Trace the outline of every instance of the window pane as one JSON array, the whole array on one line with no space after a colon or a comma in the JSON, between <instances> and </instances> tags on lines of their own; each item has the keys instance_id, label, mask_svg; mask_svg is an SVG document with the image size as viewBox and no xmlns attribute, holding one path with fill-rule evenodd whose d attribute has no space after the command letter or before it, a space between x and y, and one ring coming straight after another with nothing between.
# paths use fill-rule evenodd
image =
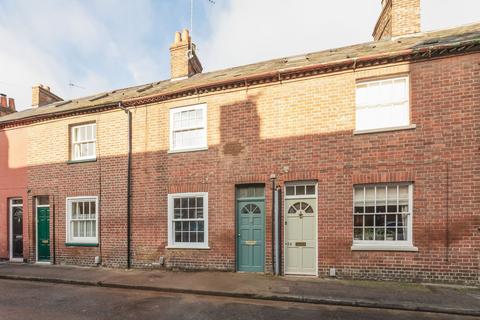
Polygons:
<instances>
[{"instance_id":1,"label":"window pane","mask_svg":"<svg viewBox=\"0 0 480 320\"><path fill-rule=\"evenodd\" d=\"M364 235L364 240L374 240L374 229L372 228L365 228Z\"/></svg>"},{"instance_id":2,"label":"window pane","mask_svg":"<svg viewBox=\"0 0 480 320\"><path fill-rule=\"evenodd\" d=\"M309 195L315 195L315 185L310 185L306 186L306 194Z\"/></svg>"},{"instance_id":3,"label":"window pane","mask_svg":"<svg viewBox=\"0 0 480 320\"><path fill-rule=\"evenodd\" d=\"M39 196L38 195L37 200L38 205L48 205L49 203L49 197L47 196ZM16 202L14 201L18 201L18 200L14 200L13 204L14 203Z\"/></svg>"},{"instance_id":4,"label":"window pane","mask_svg":"<svg viewBox=\"0 0 480 320\"><path fill-rule=\"evenodd\" d=\"M296 186L296 195L305 195L305 186L301 185L303 186Z\"/></svg>"},{"instance_id":5,"label":"window pane","mask_svg":"<svg viewBox=\"0 0 480 320\"><path fill-rule=\"evenodd\" d=\"M363 215L358 215L354 216L354 226L359 227L363 226Z\"/></svg>"},{"instance_id":6,"label":"window pane","mask_svg":"<svg viewBox=\"0 0 480 320\"><path fill-rule=\"evenodd\" d=\"M365 215L365 226L373 226L374 224L374 216L372 215Z\"/></svg>"},{"instance_id":7,"label":"window pane","mask_svg":"<svg viewBox=\"0 0 480 320\"><path fill-rule=\"evenodd\" d=\"M394 228L387 228L386 235L386 240L387 240L391 241L396 240L395 235L395 233L396 229Z\"/></svg>"},{"instance_id":8,"label":"window pane","mask_svg":"<svg viewBox=\"0 0 480 320\"><path fill-rule=\"evenodd\" d=\"M294 195L294 187L292 186L287 186L286 189L286 194L287 196L292 195Z\"/></svg>"},{"instance_id":9,"label":"window pane","mask_svg":"<svg viewBox=\"0 0 480 320\"><path fill-rule=\"evenodd\" d=\"M361 228L354 228L354 240L363 240L363 229Z\"/></svg>"},{"instance_id":10,"label":"window pane","mask_svg":"<svg viewBox=\"0 0 480 320\"><path fill-rule=\"evenodd\" d=\"M255 196L258 197L263 197L265 196L264 191L264 187L262 186L256 186L255 189Z\"/></svg>"},{"instance_id":11,"label":"window pane","mask_svg":"<svg viewBox=\"0 0 480 320\"><path fill-rule=\"evenodd\" d=\"M375 218L375 226L385 226L385 215L381 214L382 215L376 215Z\"/></svg>"},{"instance_id":12,"label":"window pane","mask_svg":"<svg viewBox=\"0 0 480 320\"><path fill-rule=\"evenodd\" d=\"M378 228L374 229L376 230L375 236L375 240L385 240L385 228Z\"/></svg>"}]
</instances>

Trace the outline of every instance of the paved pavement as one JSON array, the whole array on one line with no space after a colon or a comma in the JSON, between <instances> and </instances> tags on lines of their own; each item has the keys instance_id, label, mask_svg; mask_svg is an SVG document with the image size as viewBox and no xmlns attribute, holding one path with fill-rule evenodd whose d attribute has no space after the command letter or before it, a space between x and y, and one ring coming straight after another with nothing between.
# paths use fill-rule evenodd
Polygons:
<instances>
[{"instance_id":1,"label":"paved pavement","mask_svg":"<svg viewBox=\"0 0 480 320\"><path fill-rule=\"evenodd\" d=\"M275 277L256 274L250 274L219 272L181 272L130 270L99 268L90 268L17 264L0 264L0 279L14 279L107 287L137 289L162 292L200 294L205 295L278 301L302 302L342 306L380 308L396 310L425 311L453 314L480 316L480 288L449 287L386 282L330 280L315 278L295 278Z\"/></svg>"},{"instance_id":2,"label":"paved pavement","mask_svg":"<svg viewBox=\"0 0 480 320\"><path fill-rule=\"evenodd\" d=\"M175 293L168 293L140 290L130 290L111 288L45 283L25 281L0 280L0 287L3 291L0 295L0 316L1 320L34 319L38 320L65 319L109 319L193 319L198 320L207 319L218 320L231 319L312 319L331 320L335 319L376 320L384 319L395 320L405 319L432 320L470 320L474 317L406 311L321 305L300 303L267 301L247 299L203 296Z\"/></svg>"}]
</instances>

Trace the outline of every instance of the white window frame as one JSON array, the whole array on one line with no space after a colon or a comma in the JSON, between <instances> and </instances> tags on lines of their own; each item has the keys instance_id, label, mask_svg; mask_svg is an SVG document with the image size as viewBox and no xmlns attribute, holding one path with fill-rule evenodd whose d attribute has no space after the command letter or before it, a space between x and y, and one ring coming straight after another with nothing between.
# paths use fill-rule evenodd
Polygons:
<instances>
[{"instance_id":1,"label":"white window frame","mask_svg":"<svg viewBox=\"0 0 480 320\"><path fill-rule=\"evenodd\" d=\"M71 160L73 161L92 160L96 159L97 136L97 130L96 123L88 123L86 124L74 125L70 127L70 136L71 146L70 144L71 152ZM74 133L75 129L79 129L84 127L93 127L93 131L95 134L95 138L90 140L78 141L74 141L75 134ZM77 157L75 155L75 145L87 143L91 143L93 142L94 144L94 154L89 156Z\"/></svg>"},{"instance_id":2,"label":"white window frame","mask_svg":"<svg viewBox=\"0 0 480 320\"><path fill-rule=\"evenodd\" d=\"M357 81L356 85L355 90L356 101L355 99L355 132L358 133L374 131L387 131L399 129L405 129L411 127L411 119L410 86L410 81L408 75L401 75L403 76L398 76L379 79ZM357 97L358 93L358 87L366 85L369 86L382 83L388 81L395 81L398 80L405 80L406 86L406 100L402 102L407 104L407 123L403 124L397 125L378 126L370 128L359 127L359 121L358 112L359 108L374 108L387 107L395 104L399 104L401 102L399 101L384 104L374 105L367 105L359 106Z\"/></svg>"},{"instance_id":3,"label":"white window frame","mask_svg":"<svg viewBox=\"0 0 480 320\"><path fill-rule=\"evenodd\" d=\"M66 244L98 244L99 234L99 213L100 215L99 209L98 196L82 196L78 197L67 197L66 200ZM71 203L76 201L89 202L95 201L96 217L96 237L73 237L73 234L71 234L70 226L71 218Z\"/></svg>"},{"instance_id":4,"label":"white window frame","mask_svg":"<svg viewBox=\"0 0 480 320\"><path fill-rule=\"evenodd\" d=\"M170 151L171 153L204 150L208 149L208 142L207 119L207 106L206 102L201 104L193 105L189 106L174 108L170 109L170 120L169 129L170 133L169 136ZM185 131L199 129L203 128L204 132L203 142L201 145L189 147L181 148L174 146L174 133L178 130L174 130L174 115L185 111L189 111L191 110L202 110L203 118L202 125L196 127L184 128L178 131Z\"/></svg>"},{"instance_id":5,"label":"white window frame","mask_svg":"<svg viewBox=\"0 0 480 320\"><path fill-rule=\"evenodd\" d=\"M208 243L208 192L195 192L193 193L180 193L168 194L168 244L167 248L195 249L209 249ZM174 199L179 198L184 198L186 197L203 197L204 231L204 243L183 242L177 243L175 241L175 233L173 225L174 223Z\"/></svg>"},{"instance_id":6,"label":"white window frame","mask_svg":"<svg viewBox=\"0 0 480 320\"><path fill-rule=\"evenodd\" d=\"M402 183L387 183L365 184L354 185L352 193L352 238L353 240L351 250L356 251L368 251L370 250L375 251L418 251L418 248L413 246L413 211L414 213L413 204L413 183ZM354 240L354 227L355 205L355 187L376 186L386 186L384 185L401 186L408 186L408 203L409 209L407 227L407 240ZM365 211L362 215L366 215ZM398 200L398 194L397 196L397 202ZM375 203L376 201L376 195L375 197ZM388 215L388 212L384 213Z\"/></svg>"}]
</instances>

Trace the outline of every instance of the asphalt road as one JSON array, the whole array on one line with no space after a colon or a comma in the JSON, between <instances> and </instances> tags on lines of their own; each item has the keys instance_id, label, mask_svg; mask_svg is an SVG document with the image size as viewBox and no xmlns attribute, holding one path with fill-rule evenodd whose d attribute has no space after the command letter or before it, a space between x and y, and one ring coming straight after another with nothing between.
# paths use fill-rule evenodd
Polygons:
<instances>
[{"instance_id":1,"label":"asphalt road","mask_svg":"<svg viewBox=\"0 0 480 320\"><path fill-rule=\"evenodd\" d=\"M222 320L229 319L310 319L317 319L321 320L340 319L345 320L352 319L359 320L366 319L370 320L381 319L395 320L400 319L434 319L438 320L449 319L475 319L473 318L439 314L360 308L328 306L296 303L275 302L191 295L185 294L172 294L144 291L43 283L23 281L0 280L0 320L27 319L75 319L116 319L217 319Z\"/></svg>"}]
</instances>

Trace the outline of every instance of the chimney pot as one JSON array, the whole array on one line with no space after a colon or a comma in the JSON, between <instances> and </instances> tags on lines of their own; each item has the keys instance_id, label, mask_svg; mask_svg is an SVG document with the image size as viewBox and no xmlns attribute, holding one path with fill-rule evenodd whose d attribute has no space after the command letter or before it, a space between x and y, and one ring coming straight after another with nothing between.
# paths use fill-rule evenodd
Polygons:
<instances>
[{"instance_id":1,"label":"chimney pot","mask_svg":"<svg viewBox=\"0 0 480 320\"><path fill-rule=\"evenodd\" d=\"M177 44L181 42L181 34L178 30L177 32L175 32L174 44Z\"/></svg>"},{"instance_id":2,"label":"chimney pot","mask_svg":"<svg viewBox=\"0 0 480 320\"><path fill-rule=\"evenodd\" d=\"M0 107L5 108L6 110L7 106L7 98L5 94L0 94Z\"/></svg>"},{"instance_id":3,"label":"chimney pot","mask_svg":"<svg viewBox=\"0 0 480 320\"><path fill-rule=\"evenodd\" d=\"M9 109L11 109L11 111L15 111L15 103L14 98L8 98L8 101Z\"/></svg>"},{"instance_id":4,"label":"chimney pot","mask_svg":"<svg viewBox=\"0 0 480 320\"><path fill-rule=\"evenodd\" d=\"M182 32L182 34L181 38L182 42L186 42L188 43L190 39L189 33L188 29L184 29Z\"/></svg>"}]
</instances>

